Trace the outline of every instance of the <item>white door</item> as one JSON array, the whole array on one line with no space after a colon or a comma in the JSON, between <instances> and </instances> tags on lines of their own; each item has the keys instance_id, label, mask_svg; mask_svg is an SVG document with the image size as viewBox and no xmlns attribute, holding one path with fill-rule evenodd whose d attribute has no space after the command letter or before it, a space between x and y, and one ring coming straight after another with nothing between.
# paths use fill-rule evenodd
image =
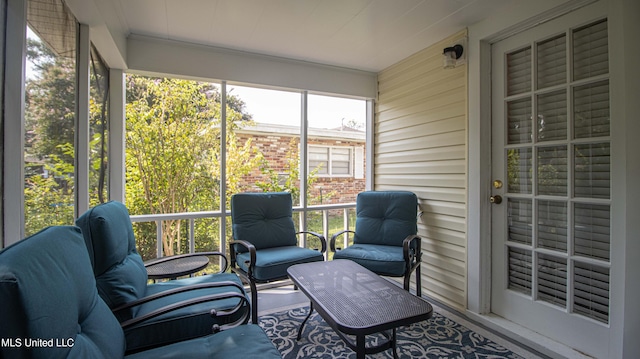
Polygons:
<instances>
[{"instance_id":1,"label":"white door","mask_svg":"<svg viewBox=\"0 0 640 359\"><path fill-rule=\"evenodd\" d=\"M610 179L611 175L607 20L603 4L596 3L496 43L492 48L492 159L493 191L492 203L492 312L552 339L595 357L606 357L609 349L610 207Z\"/></svg>"}]
</instances>

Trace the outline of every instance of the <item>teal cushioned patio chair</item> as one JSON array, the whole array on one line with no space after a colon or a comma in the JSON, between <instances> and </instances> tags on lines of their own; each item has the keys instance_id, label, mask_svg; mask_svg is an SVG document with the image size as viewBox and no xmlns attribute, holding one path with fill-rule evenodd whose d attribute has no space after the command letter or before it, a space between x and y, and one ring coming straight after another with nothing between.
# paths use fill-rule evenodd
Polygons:
<instances>
[{"instance_id":1,"label":"teal cushioned patio chair","mask_svg":"<svg viewBox=\"0 0 640 359\"><path fill-rule=\"evenodd\" d=\"M333 259L349 259L380 275L396 277L404 277L404 288L409 291L411 274L415 271L416 277L416 294L421 297L421 277L420 273L421 255L421 238L417 234L418 205L417 197L414 193L406 191L368 191L357 194L356 202L356 220L355 231L345 230L334 234L330 240L330 250L335 252ZM336 247L336 239L347 232L354 234L352 245L342 249Z\"/></svg>"},{"instance_id":2,"label":"teal cushioned patio chair","mask_svg":"<svg viewBox=\"0 0 640 359\"><path fill-rule=\"evenodd\" d=\"M0 251L0 334L3 343L0 347L0 358L44 358L48 359L65 358L107 358L111 359L170 358L273 359L282 358L263 330L257 325L236 323L225 326L217 333L148 350L125 356L128 350L123 331L128 329L128 324L121 325L97 292L95 279L85 245L79 228L70 226L58 226L47 228ZM234 292L213 294L209 299L219 298L223 300L230 298L248 302L245 296Z\"/></svg>"},{"instance_id":3,"label":"teal cushioned patio chair","mask_svg":"<svg viewBox=\"0 0 640 359\"><path fill-rule=\"evenodd\" d=\"M307 231L296 232L292 216L292 199L290 193L282 192L268 192L264 193L241 193L233 195L231 199L232 234L234 239L229 242L229 251L231 263L231 269L239 275L245 282L249 282L251 289L252 321L257 324L257 288L256 283L266 283L288 278L287 271L289 266L296 264L319 261L323 261L326 250L326 239L322 235ZM298 234L311 234L317 238L320 246L319 251L298 246Z\"/></svg>"},{"instance_id":4,"label":"teal cushioned patio chair","mask_svg":"<svg viewBox=\"0 0 640 359\"><path fill-rule=\"evenodd\" d=\"M76 220L76 225L81 228L89 255L97 285L98 293L121 322L145 316L161 308L201 296L230 291L247 295L239 277L232 273L218 273L148 284L148 278L144 263L137 251L132 225L127 208L121 202L111 201L91 208ZM184 307L128 328L125 332L128 350L133 351L163 345L209 334L211 326L223 324L220 319L209 315L212 309L223 311L238 305L239 299L231 298L225 301L216 301L215 304L205 302ZM218 255L225 260L222 272L227 269L226 257L217 252L196 253ZM249 307L245 306L244 310L248 313ZM239 310L238 315L245 315Z\"/></svg>"}]
</instances>

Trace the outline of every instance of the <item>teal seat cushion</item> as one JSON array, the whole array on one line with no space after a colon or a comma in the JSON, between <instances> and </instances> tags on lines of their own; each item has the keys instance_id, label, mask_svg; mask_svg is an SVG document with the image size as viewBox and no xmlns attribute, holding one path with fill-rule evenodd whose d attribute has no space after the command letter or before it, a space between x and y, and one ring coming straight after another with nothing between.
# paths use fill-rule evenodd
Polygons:
<instances>
[{"instance_id":1,"label":"teal seat cushion","mask_svg":"<svg viewBox=\"0 0 640 359\"><path fill-rule=\"evenodd\" d=\"M147 271L136 248L132 225L126 205L116 201L111 201L92 208L78 218L77 223L82 230L93 268L99 294L111 309L169 290L188 287L194 284L217 283L228 281L238 284L240 288L227 286L223 287L192 290L156 299L115 313L120 322L144 316L158 309L183 301L207 295L213 295L230 291L246 295L239 277L232 273L213 274L152 284L148 284ZM238 312L236 317L228 317L224 319L211 317L210 313L212 309L221 310L232 309L240 299L230 299L211 302L207 302L178 309L127 328L125 334L128 353L210 334L213 324L225 324L240 318L250 310L248 306Z\"/></svg>"},{"instance_id":2,"label":"teal seat cushion","mask_svg":"<svg viewBox=\"0 0 640 359\"><path fill-rule=\"evenodd\" d=\"M0 252L0 338L40 339L55 340L73 345L51 347L32 347L27 351L23 348L13 349L0 346L0 357L59 358L121 358L125 351L124 335L120 325L107 306L98 295L86 247L79 229L71 226L58 226L47 228L7 248Z\"/></svg>"},{"instance_id":3,"label":"teal seat cushion","mask_svg":"<svg viewBox=\"0 0 640 359\"><path fill-rule=\"evenodd\" d=\"M406 264L404 260L402 247L371 244L355 244L339 251L334 254L334 259L350 259L377 274L397 277L405 275L405 268Z\"/></svg>"},{"instance_id":4,"label":"teal seat cushion","mask_svg":"<svg viewBox=\"0 0 640 359\"><path fill-rule=\"evenodd\" d=\"M125 336L127 344L127 351L132 352L142 350L151 347L170 344L179 341L199 337L210 333L214 324L225 324L239 319L244 312L239 310L236 317L228 317L223 320L210 316L211 309L222 310L230 309L236 306L240 300L232 298L194 305L172 311L125 330ZM244 291L232 286L226 286L218 288L208 288L185 292L157 299L140 306L137 315L142 316L159 308L197 297L227 292L235 292L245 295ZM236 274L223 273L212 276L201 276L150 284L144 296L148 296L173 289L196 284L227 281L236 283L242 287L242 283ZM203 333L203 327L207 329Z\"/></svg>"},{"instance_id":5,"label":"teal seat cushion","mask_svg":"<svg viewBox=\"0 0 640 359\"><path fill-rule=\"evenodd\" d=\"M266 248L286 246L295 246L297 242L296 232L292 217L292 201L290 193L277 193L268 192L264 193L239 193L231 197L231 213L233 220L232 228L234 240L247 240L258 250ZM236 251L241 252L247 251L243 246L236 246Z\"/></svg>"},{"instance_id":6,"label":"teal seat cushion","mask_svg":"<svg viewBox=\"0 0 640 359\"><path fill-rule=\"evenodd\" d=\"M123 358L125 353L125 337L119 322L98 294L87 250L78 227L59 226L48 228L5 249L0 252L0 336L5 344L7 339L52 339L58 345L11 348L7 345L0 346L0 358ZM242 325L211 335L211 326L207 336L157 347L126 356L126 358L167 358L274 359L282 357L264 331L258 325ZM159 283L154 290L160 291L165 283ZM204 279L192 277L195 285Z\"/></svg>"},{"instance_id":7,"label":"teal seat cushion","mask_svg":"<svg viewBox=\"0 0 640 359\"><path fill-rule=\"evenodd\" d=\"M181 359L185 358L194 359L206 358L213 359L282 359L281 355L262 329L257 325L248 324L229 329L207 337L202 337L185 342L179 342L174 344L156 348L126 356L125 359L145 359L149 358L158 359Z\"/></svg>"},{"instance_id":8,"label":"teal seat cushion","mask_svg":"<svg viewBox=\"0 0 640 359\"><path fill-rule=\"evenodd\" d=\"M256 259L255 270L253 274L254 278L259 281L268 281L287 277L287 268L292 265L297 264L324 260L324 256L321 252L310 249L299 247L294 245L292 246L269 248L256 251ZM250 259L249 252L237 254L236 260L239 267L244 271L248 271L246 262Z\"/></svg>"}]
</instances>

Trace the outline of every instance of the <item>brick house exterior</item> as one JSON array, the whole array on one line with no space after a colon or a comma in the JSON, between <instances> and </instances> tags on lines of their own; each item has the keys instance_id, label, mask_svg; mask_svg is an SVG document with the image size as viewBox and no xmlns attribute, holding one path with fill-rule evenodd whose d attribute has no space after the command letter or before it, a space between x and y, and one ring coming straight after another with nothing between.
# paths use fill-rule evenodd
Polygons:
<instances>
[{"instance_id":1,"label":"brick house exterior","mask_svg":"<svg viewBox=\"0 0 640 359\"><path fill-rule=\"evenodd\" d=\"M308 145L317 151L331 153L338 152L342 154L341 171L348 171L343 174L316 174L314 183L309 187L310 200L309 204L330 204L355 202L356 194L365 190L365 132L349 128L327 129L308 128ZM236 131L238 143L244 143L251 138L253 143L268 161L271 168L286 177L290 153L299 153L300 135L299 127L293 126L257 123L253 126L244 128ZM262 191L254 184L258 181L267 181L268 177L257 168L253 172L242 179L242 187L250 191ZM346 160L347 156L349 158L347 167ZM317 166L313 166L310 171Z\"/></svg>"}]
</instances>

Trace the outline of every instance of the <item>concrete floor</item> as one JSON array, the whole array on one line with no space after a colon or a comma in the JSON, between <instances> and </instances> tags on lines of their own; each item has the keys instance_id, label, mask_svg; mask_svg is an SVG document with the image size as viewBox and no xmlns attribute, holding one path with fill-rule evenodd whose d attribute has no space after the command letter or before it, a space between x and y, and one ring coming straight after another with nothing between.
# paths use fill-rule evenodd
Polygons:
<instances>
[{"instance_id":1,"label":"concrete floor","mask_svg":"<svg viewBox=\"0 0 640 359\"><path fill-rule=\"evenodd\" d=\"M287 283L283 283L282 286L262 289L258 289L258 307L259 315L273 313L279 311L302 306L309 305L309 301L301 291L293 289L293 285Z\"/></svg>"}]
</instances>

